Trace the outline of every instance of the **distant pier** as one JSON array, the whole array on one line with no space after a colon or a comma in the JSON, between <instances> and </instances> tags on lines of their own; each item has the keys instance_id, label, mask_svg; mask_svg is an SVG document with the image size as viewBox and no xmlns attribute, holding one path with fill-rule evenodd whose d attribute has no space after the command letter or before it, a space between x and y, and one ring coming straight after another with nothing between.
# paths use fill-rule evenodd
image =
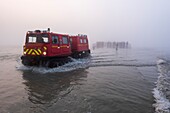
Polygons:
<instances>
[{"instance_id":1,"label":"distant pier","mask_svg":"<svg viewBox=\"0 0 170 113\"><path fill-rule=\"evenodd\" d=\"M97 42L93 44L93 51L94 49L105 48L112 48L118 50L118 48L126 49L131 48L131 44L127 41L128 42L105 42L99 41L101 42Z\"/></svg>"}]
</instances>

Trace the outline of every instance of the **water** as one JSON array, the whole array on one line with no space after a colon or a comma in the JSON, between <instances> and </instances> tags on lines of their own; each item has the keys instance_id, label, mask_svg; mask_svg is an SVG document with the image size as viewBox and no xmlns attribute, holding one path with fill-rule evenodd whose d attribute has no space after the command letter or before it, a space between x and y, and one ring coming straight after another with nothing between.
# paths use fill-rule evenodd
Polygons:
<instances>
[{"instance_id":1,"label":"water","mask_svg":"<svg viewBox=\"0 0 170 113\"><path fill-rule=\"evenodd\" d=\"M121 49L117 51L110 49L98 50L92 51L91 58L85 59L73 59L74 62L69 63L63 66L51 69L42 67L25 67L20 62L21 48L17 47L1 47L0 52L0 113L71 113L170 113L170 64L170 59L168 54L154 49L129 49L127 50Z\"/></svg>"}]
</instances>

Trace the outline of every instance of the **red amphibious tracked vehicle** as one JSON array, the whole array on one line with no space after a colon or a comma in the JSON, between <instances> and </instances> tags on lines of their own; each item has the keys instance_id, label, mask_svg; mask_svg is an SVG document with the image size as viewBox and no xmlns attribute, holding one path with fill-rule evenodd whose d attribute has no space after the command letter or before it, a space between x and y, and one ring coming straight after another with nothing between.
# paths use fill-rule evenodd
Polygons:
<instances>
[{"instance_id":1,"label":"red amphibious tracked vehicle","mask_svg":"<svg viewBox=\"0 0 170 113\"><path fill-rule=\"evenodd\" d=\"M89 48L87 35L83 35L71 36L65 34L61 34L50 32L50 29L43 31L38 30L32 31L28 31L26 35L26 39L25 44L23 47L23 55L21 56L22 64L28 66L38 66L55 67L60 66L66 63L71 62L71 57L75 58L79 58L88 57L90 54L90 50Z\"/></svg>"}]
</instances>

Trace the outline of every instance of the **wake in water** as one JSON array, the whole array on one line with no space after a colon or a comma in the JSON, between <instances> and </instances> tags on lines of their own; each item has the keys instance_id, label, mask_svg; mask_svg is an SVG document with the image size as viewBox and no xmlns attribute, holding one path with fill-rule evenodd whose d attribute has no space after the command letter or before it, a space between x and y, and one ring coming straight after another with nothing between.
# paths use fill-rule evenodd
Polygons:
<instances>
[{"instance_id":1,"label":"wake in water","mask_svg":"<svg viewBox=\"0 0 170 113\"><path fill-rule=\"evenodd\" d=\"M30 66L25 66L21 64L21 61L18 61L18 66L15 67L19 70L26 70L39 73L44 74L48 73L63 72L67 72L72 71L78 69L86 68L89 67L90 59L87 58L83 59L73 59L72 57L72 62L70 62L64 65L57 67L53 68L41 67L42 66L38 67Z\"/></svg>"},{"instance_id":2,"label":"wake in water","mask_svg":"<svg viewBox=\"0 0 170 113\"><path fill-rule=\"evenodd\" d=\"M162 59L160 59L157 61L158 75L159 73L158 79L156 83L156 88L153 89L153 92L156 104L155 102L153 105L155 108L156 113L170 113L170 100L169 102L170 98L170 66L168 62Z\"/></svg>"},{"instance_id":3,"label":"wake in water","mask_svg":"<svg viewBox=\"0 0 170 113\"><path fill-rule=\"evenodd\" d=\"M122 50L123 56L121 53L119 54L112 51L108 51L101 54L100 52L98 53L92 53L92 56L90 58L82 59L72 59L73 62L70 62L62 66L57 67L55 68L37 67L29 67L23 66L20 62L22 61L17 61L20 63L18 67L17 65L17 69L22 70L29 70L34 72L43 73L47 73L64 72L72 71L74 70L89 67L94 67L117 66L135 67L149 67L156 66L156 63L149 60L150 61L143 59L144 60L139 59L141 58L135 57L134 58L127 55L123 55L127 52L123 51Z\"/></svg>"}]
</instances>

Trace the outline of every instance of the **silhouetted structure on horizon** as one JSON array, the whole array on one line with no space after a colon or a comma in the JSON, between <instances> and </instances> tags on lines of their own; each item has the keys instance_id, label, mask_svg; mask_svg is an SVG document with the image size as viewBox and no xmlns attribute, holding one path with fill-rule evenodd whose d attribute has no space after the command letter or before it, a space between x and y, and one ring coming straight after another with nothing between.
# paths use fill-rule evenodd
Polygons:
<instances>
[{"instance_id":1,"label":"silhouetted structure on horizon","mask_svg":"<svg viewBox=\"0 0 170 113\"><path fill-rule=\"evenodd\" d=\"M115 48L117 50L119 48L126 49L131 48L131 44L128 43L130 42L107 42L99 41L101 42L97 42L93 44L93 51L94 49L103 48Z\"/></svg>"}]
</instances>

